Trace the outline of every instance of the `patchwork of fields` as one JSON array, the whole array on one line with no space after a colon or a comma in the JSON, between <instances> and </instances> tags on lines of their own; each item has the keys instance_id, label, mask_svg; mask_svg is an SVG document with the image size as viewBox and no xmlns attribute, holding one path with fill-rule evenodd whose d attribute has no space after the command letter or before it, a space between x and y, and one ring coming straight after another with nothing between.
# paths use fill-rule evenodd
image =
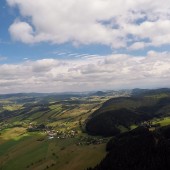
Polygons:
<instances>
[{"instance_id":1,"label":"patchwork of fields","mask_svg":"<svg viewBox=\"0 0 170 170\"><path fill-rule=\"evenodd\" d=\"M2 102L3 104L0 115L6 112L9 117L4 117L0 124L0 169L7 170L22 170L26 169L37 170L53 169L66 170L83 170L89 167L92 167L99 163L106 155L105 147L108 140L96 144L91 142L94 138L84 133L85 129L84 125L86 120L90 115L93 112L101 106L103 102L110 98L107 97L94 97L89 99L83 98L79 99L75 98L58 102L53 101L45 104L31 103L29 105L21 104L14 104L10 101ZM50 127L54 132L60 133L60 135L56 135L50 138L46 130L43 129L39 131L28 132L28 127L37 125L43 123L46 127ZM67 135L72 131L76 131L76 135L72 136ZM102 139L102 137L95 137L95 141L95 142Z\"/></svg>"},{"instance_id":2,"label":"patchwork of fields","mask_svg":"<svg viewBox=\"0 0 170 170\"><path fill-rule=\"evenodd\" d=\"M158 93L154 91L137 96L131 96L127 93L116 96L112 95L92 96L77 96L62 98L61 99L55 96L39 97L33 97L21 95L18 97L14 97L0 98L0 170L52 170L85 170L90 167L93 168L102 161L105 157L107 158L106 146L108 142L114 134L116 135L133 130L141 126L148 128L151 132L165 126L170 125L170 92L164 93L158 91Z\"/></svg>"}]
</instances>

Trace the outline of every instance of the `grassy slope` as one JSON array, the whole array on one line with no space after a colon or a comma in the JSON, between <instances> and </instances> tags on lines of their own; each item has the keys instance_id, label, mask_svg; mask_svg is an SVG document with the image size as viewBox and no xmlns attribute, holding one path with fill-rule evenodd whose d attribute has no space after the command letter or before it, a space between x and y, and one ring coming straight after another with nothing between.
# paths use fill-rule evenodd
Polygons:
<instances>
[{"instance_id":1,"label":"grassy slope","mask_svg":"<svg viewBox=\"0 0 170 170\"><path fill-rule=\"evenodd\" d=\"M153 120L153 124L160 124L160 126L166 126L170 124L170 117L165 117L165 118Z\"/></svg>"},{"instance_id":2,"label":"grassy slope","mask_svg":"<svg viewBox=\"0 0 170 170\"><path fill-rule=\"evenodd\" d=\"M15 169L13 170L34 169L44 169L48 166L51 169L59 169L64 170L68 169L77 170L82 170L90 166L94 166L103 159L106 153L105 150L105 144L97 145L88 145L78 146L74 143L78 143L78 139L74 138L68 139L57 139L49 140L42 134L38 133L23 135L22 137L12 128L5 132L1 138L2 140L4 136L10 136L11 139L4 141L0 146L0 162L2 170L8 170ZM44 141L36 141L41 138L44 137ZM9 134L11 133L11 137ZM16 129L19 130L19 128Z\"/></svg>"}]
</instances>

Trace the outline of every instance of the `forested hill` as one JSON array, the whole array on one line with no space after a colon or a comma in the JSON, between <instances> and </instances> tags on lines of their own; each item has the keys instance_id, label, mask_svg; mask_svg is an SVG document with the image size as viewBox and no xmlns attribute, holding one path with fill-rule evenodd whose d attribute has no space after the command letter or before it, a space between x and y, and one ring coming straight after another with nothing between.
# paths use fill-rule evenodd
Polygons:
<instances>
[{"instance_id":1,"label":"forested hill","mask_svg":"<svg viewBox=\"0 0 170 170\"><path fill-rule=\"evenodd\" d=\"M107 149L109 152L106 157L102 160L100 164L98 165L93 169L89 168L88 170L166 170L170 169L170 126L166 126L168 127L160 128L158 131L154 132L150 132L147 128L141 127L139 127L129 132L125 133L113 138L107 145Z\"/></svg>"},{"instance_id":2,"label":"forested hill","mask_svg":"<svg viewBox=\"0 0 170 170\"><path fill-rule=\"evenodd\" d=\"M137 95L133 95L130 97L120 97L111 99L105 102L102 106L102 107L95 111L89 118L86 125L86 129L89 134L96 135L110 136L119 134L121 132L127 131L131 129L132 126L137 126L141 124L142 122L146 121L151 120L154 118L163 118L169 116L170 116L170 90L168 89L159 89L157 90L142 90L142 92L134 93Z\"/></svg>"}]
</instances>

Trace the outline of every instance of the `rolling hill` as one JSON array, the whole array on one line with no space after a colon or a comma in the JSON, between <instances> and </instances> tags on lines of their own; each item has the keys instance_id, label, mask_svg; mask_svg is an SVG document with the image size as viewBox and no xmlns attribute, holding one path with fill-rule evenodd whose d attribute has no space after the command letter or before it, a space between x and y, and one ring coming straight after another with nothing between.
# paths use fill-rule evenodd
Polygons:
<instances>
[{"instance_id":1,"label":"rolling hill","mask_svg":"<svg viewBox=\"0 0 170 170\"><path fill-rule=\"evenodd\" d=\"M142 90L139 94L139 90L131 96L129 97L123 97L113 98L105 102L100 108L90 115L86 125L86 129L89 134L96 135L110 136L115 135L122 132L130 130L132 126L137 126L145 121L150 121L157 118L157 119L166 117L170 116L170 90L168 89L159 89L157 90Z\"/></svg>"}]
</instances>

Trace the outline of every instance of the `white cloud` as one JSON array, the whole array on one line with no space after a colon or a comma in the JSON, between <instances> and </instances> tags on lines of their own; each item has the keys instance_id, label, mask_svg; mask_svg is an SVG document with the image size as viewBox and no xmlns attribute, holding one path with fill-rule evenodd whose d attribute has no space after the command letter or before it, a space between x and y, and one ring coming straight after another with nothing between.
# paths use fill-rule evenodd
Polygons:
<instances>
[{"instance_id":1,"label":"white cloud","mask_svg":"<svg viewBox=\"0 0 170 170\"><path fill-rule=\"evenodd\" d=\"M27 43L34 43L35 41L34 42L33 30L31 26L27 23L25 22L15 21L10 27L9 29L10 33L11 34L13 39L16 40Z\"/></svg>"},{"instance_id":2,"label":"white cloud","mask_svg":"<svg viewBox=\"0 0 170 170\"><path fill-rule=\"evenodd\" d=\"M141 42L135 42L135 43L131 45L128 49L131 50L137 50L145 48L147 45L147 43Z\"/></svg>"},{"instance_id":3,"label":"white cloud","mask_svg":"<svg viewBox=\"0 0 170 170\"><path fill-rule=\"evenodd\" d=\"M26 92L32 92L34 91L39 92L74 91L98 90L101 89L128 88L143 87L141 88L169 86L170 88L170 53L166 52L159 53L154 51L150 51L146 56L142 56L138 57L122 54L115 54L108 56L91 56L84 58L77 58L73 60L69 60L45 59L34 61L26 61L20 64L6 64L0 65L0 93L19 92L23 91Z\"/></svg>"},{"instance_id":4,"label":"white cloud","mask_svg":"<svg viewBox=\"0 0 170 170\"><path fill-rule=\"evenodd\" d=\"M109 0L58 0L60 1L52 0L6 0L11 7L18 7L21 15L20 20L14 22L9 29L11 35L15 40L27 43L50 42L60 44L60 43L71 42L74 44L104 44L116 48L127 47L127 43L130 41L134 44L137 39L138 44L134 45L131 49L136 49L143 46L139 43L144 39L148 39L149 46L160 46L164 44L169 44L170 40L170 0L159 0L155 1L149 0L121 0L117 1ZM131 34L133 38L128 38Z\"/></svg>"}]
</instances>

